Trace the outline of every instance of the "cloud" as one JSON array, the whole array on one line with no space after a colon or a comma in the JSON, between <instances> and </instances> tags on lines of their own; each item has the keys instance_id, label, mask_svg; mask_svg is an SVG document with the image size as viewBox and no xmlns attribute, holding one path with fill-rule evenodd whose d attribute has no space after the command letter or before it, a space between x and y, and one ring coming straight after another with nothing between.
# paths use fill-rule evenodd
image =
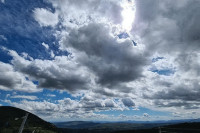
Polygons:
<instances>
[{"instance_id":1,"label":"cloud","mask_svg":"<svg viewBox=\"0 0 200 133\"><path fill-rule=\"evenodd\" d=\"M52 59L53 57L54 59L55 55L54 52L51 50L50 54Z\"/></svg>"},{"instance_id":2,"label":"cloud","mask_svg":"<svg viewBox=\"0 0 200 133\"><path fill-rule=\"evenodd\" d=\"M20 99L24 99L33 100L37 100L39 98L35 96L25 95L14 95L16 96L12 96L9 98Z\"/></svg>"},{"instance_id":3,"label":"cloud","mask_svg":"<svg viewBox=\"0 0 200 133\"><path fill-rule=\"evenodd\" d=\"M114 101L110 99L106 99L104 102L104 106L106 107L110 107L111 108L116 106Z\"/></svg>"},{"instance_id":4,"label":"cloud","mask_svg":"<svg viewBox=\"0 0 200 133\"><path fill-rule=\"evenodd\" d=\"M174 100L156 100L155 102L154 100L154 105L155 103L157 107L168 108L174 109L174 107L177 111L178 109L182 110L186 110L184 111L189 110L195 110L197 111L200 107L200 103L198 102L190 101Z\"/></svg>"},{"instance_id":5,"label":"cloud","mask_svg":"<svg viewBox=\"0 0 200 133\"><path fill-rule=\"evenodd\" d=\"M145 117L149 117L149 114L148 113L144 113L143 116Z\"/></svg>"},{"instance_id":6,"label":"cloud","mask_svg":"<svg viewBox=\"0 0 200 133\"><path fill-rule=\"evenodd\" d=\"M5 3L5 0L1 0L2 3Z\"/></svg>"},{"instance_id":7,"label":"cloud","mask_svg":"<svg viewBox=\"0 0 200 133\"><path fill-rule=\"evenodd\" d=\"M136 0L137 8L136 22L134 24L134 29L133 33L141 36L146 45L148 45L151 52L155 52L164 53L169 52L171 53L180 51L181 52L186 51L184 52L189 52L190 50L199 50L199 48L197 49L197 44L199 41L198 33L200 30L196 24L200 22L199 15L199 9L197 6L200 2L195 0L187 1L184 0L182 1L177 0L173 1L170 0L166 1L155 1L151 0L143 1ZM190 16L192 16L192 20L189 20ZM186 45L189 43L191 45Z\"/></svg>"},{"instance_id":8,"label":"cloud","mask_svg":"<svg viewBox=\"0 0 200 133\"><path fill-rule=\"evenodd\" d=\"M7 41L7 39L4 35L0 35L0 39L1 39L5 41Z\"/></svg>"},{"instance_id":9,"label":"cloud","mask_svg":"<svg viewBox=\"0 0 200 133\"><path fill-rule=\"evenodd\" d=\"M9 53L13 58L11 62L17 71L19 71L22 73L26 74L29 78L34 80L39 81L39 87L43 88L56 89L65 89L69 91L75 91L79 89L83 89L82 90L91 88L90 85L91 76L92 76L86 68L77 63L72 61L71 59L66 56L58 56L53 60L41 60L37 59L32 61L24 59L24 58L20 56L14 51L10 50Z\"/></svg>"},{"instance_id":10,"label":"cloud","mask_svg":"<svg viewBox=\"0 0 200 133\"><path fill-rule=\"evenodd\" d=\"M55 100L54 102L50 102L45 100L41 101L36 101L22 100L19 102L11 102L10 100L4 101L8 103L9 103L13 106L24 109L31 112L36 114L43 118L48 119L51 117L51 119L63 119L63 118L71 120L74 119L97 119L94 117L98 117L98 119L102 119L107 116L97 114L99 113L94 113L94 111L97 112L104 110L122 110L120 103L121 102L115 102L111 99L99 100L94 100L92 96L92 99L84 98L83 97L80 101L76 100L73 100L69 98L59 99L61 100ZM127 108L122 108L125 109Z\"/></svg>"},{"instance_id":11,"label":"cloud","mask_svg":"<svg viewBox=\"0 0 200 133\"><path fill-rule=\"evenodd\" d=\"M43 46L48 50L49 49L49 45L44 43L43 41L42 46Z\"/></svg>"},{"instance_id":12,"label":"cloud","mask_svg":"<svg viewBox=\"0 0 200 133\"><path fill-rule=\"evenodd\" d=\"M51 58L54 58L55 56L54 52L52 52L54 51L49 49L49 45L43 42L42 45L43 47L44 45L44 47L48 52L49 50L49 54Z\"/></svg>"},{"instance_id":13,"label":"cloud","mask_svg":"<svg viewBox=\"0 0 200 133\"><path fill-rule=\"evenodd\" d=\"M150 80L154 82L148 87L151 88L153 89L149 89L149 92L144 92L143 95L145 99L151 99L155 106L160 107L158 108L164 107L167 109L175 107L175 108L179 109L188 110L195 109L199 108L199 100L198 96L200 92L198 88L200 87L199 84L199 80L200 78L198 74L199 73L197 68L198 68L200 63L196 60L198 60L200 55L195 52L191 53L185 54L179 54L174 57L169 56L166 58L172 58L170 59L165 59L163 60L168 60L168 63L162 61L160 61L164 59L159 59L158 63L153 63L158 70L157 64L160 67L165 66L167 67L170 66L176 70L174 74L165 76L158 75L154 75ZM147 81L145 82L151 82L149 81Z\"/></svg>"},{"instance_id":14,"label":"cloud","mask_svg":"<svg viewBox=\"0 0 200 133\"><path fill-rule=\"evenodd\" d=\"M0 89L7 90L15 90L27 92L31 93L32 92L39 92L42 90L38 88L37 87L32 81L26 80L26 76L23 74L19 72L16 72L12 65L1 62L0 63Z\"/></svg>"},{"instance_id":15,"label":"cloud","mask_svg":"<svg viewBox=\"0 0 200 133\"><path fill-rule=\"evenodd\" d=\"M121 14L122 8L119 1L109 0L110 1L105 0L101 1L95 0L87 0L83 2L84 1L79 0L75 1L71 0L64 0L66 1L58 0L59 1L48 0L48 2L52 4L63 20L63 25L65 25L67 27L74 27L86 25L91 22L109 21L110 22L116 24L118 24L122 22L122 18Z\"/></svg>"},{"instance_id":16,"label":"cloud","mask_svg":"<svg viewBox=\"0 0 200 133\"><path fill-rule=\"evenodd\" d=\"M46 9L42 8L35 8L33 11L34 14L33 15L35 19L40 25L41 26L52 26L52 27L56 26L59 21L58 19L58 15L57 13L53 13L50 11Z\"/></svg>"},{"instance_id":17,"label":"cloud","mask_svg":"<svg viewBox=\"0 0 200 133\"><path fill-rule=\"evenodd\" d=\"M200 64L199 60L200 56L199 52L200 32L199 24L200 20L199 1L195 0L169 0L165 1L155 0L136 0L136 18L131 33L126 33L127 37L120 39L120 34L126 34L121 30L122 18L121 13L123 9L121 6L121 2L113 0L87 0L83 2L82 0L59 0L55 1L51 0L46 0L56 9L44 8L30 8L35 19L40 25L32 23L24 24L26 28L19 25L22 21L16 21L18 26L13 30L21 36L37 40L46 36L47 31L33 37L33 33L39 33L40 30L50 29L60 45L53 45L61 51L55 51L49 47L53 48L49 42L44 40L36 42L39 46L43 45L46 48L51 59L41 59L39 55L33 58L28 54L17 51L8 50L9 55L13 58L9 64L1 62L0 67L2 71L0 75L0 81L1 89L8 90L14 89L23 91L38 92L41 88L65 90L74 96L81 96L81 100L64 99L57 101L59 104L53 103L46 101L29 101L25 100L20 103L13 103L17 106L18 104L22 107L31 103L32 107L27 106L27 109L33 110L45 115L52 114L61 115L64 112L69 112L68 117L76 117L75 114L79 117L84 114L84 116L97 116L93 111L111 110L122 110L137 106L145 107L150 109L174 112L180 111L180 112L197 110L200 108L199 89L200 74L199 70ZM19 19L9 14L6 19L4 14L1 18L7 22L14 22L11 18ZM33 80L38 80L38 86L32 83ZM6 36L9 42L9 36L0 35L1 39ZM36 105L43 105L44 111ZM41 29L34 32L37 26ZM134 47L133 41L138 44ZM60 54L65 51L67 54ZM54 28L48 28L49 25ZM3 24L6 25L14 25L12 24ZM14 32L11 30L7 33ZM56 113L60 110L60 114ZM10 29L9 27L4 29Z\"/></svg>"},{"instance_id":18,"label":"cloud","mask_svg":"<svg viewBox=\"0 0 200 133\"><path fill-rule=\"evenodd\" d=\"M103 85L111 85L131 81L141 77L142 67L147 63L145 57L141 55L137 47L134 47L131 40L127 40L123 42L118 42L116 38L112 37L109 33L109 29L103 24L91 24L82 27L77 30L72 30L66 38L61 44L61 47L65 48L69 51L73 51L72 55L76 57L79 62L86 66L96 74L98 78L97 82Z\"/></svg>"},{"instance_id":19,"label":"cloud","mask_svg":"<svg viewBox=\"0 0 200 133\"><path fill-rule=\"evenodd\" d=\"M63 50L67 49L72 52L67 56L56 56L53 60L27 59L28 55L21 57L17 52L12 50L8 50L8 53L14 58L10 61L16 70L28 76L31 80L35 80L39 81L38 87L42 88L57 89L64 89L70 92L74 92L80 90L89 90L93 89L97 92L102 92L97 89L103 90L102 89L106 90L106 88L118 90L124 92L129 92L132 88L126 86L126 83L132 81L136 80L142 77L143 66L147 64L146 57L142 55L140 49L136 46L133 45L131 40L127 39L121 42L116 38L109 34L110 30L109 28L102 24L88 24L90 25L84 26L77 30L72 30L69 34L69 36L65 36L59 45L62 45ZM103 91L102 94L106 94ZM84 47L82 46L84 43Z\"/></svg>"},{"instance_id":20,"label":"cloud","mask_svg":"<svg viewBox=\"0 0 200 133\"><path fill-rule=\"evenodd\" d=\"M199 46L200 39L199 34L200 30L197 24L200 21L199 16L200 16L198 7L199 1L194 0L190 1L185 0L181 1L177 0L173 1L172 0L162 1L148 0L144 1L136 0L136 5L137 9L136 14L136 18L132 30L132 35L139 36L141 42L145 44L145 52L152 59L157 55L164 58L154 62L146 68L151 72L143 71L145 76L147 77L143 78L145 85L143 86L141 81L140 87L142 85L144 99L148 100L154 104L155 108L158 106L159 108L164 107L170 111L170 108L179 109L181 110L199 108L199 98L196 97L199 93L199 67L200 63L198 60L200 59L199 52L200 51ZM138 87L135 91L139 94L141 94ZM146 98L145 94L149 95Z\"/></svg>"},{"instance_id":21,"label":"cloud","mask_svg":"<svg viewBox=\"0 0 200 133\"><path fill-rule=\"evenodd\" d=\"M56 97L56 95L52 94L48 94L45 96L50 97Z\"/></svg>"},{"instance_id":22,"label":"cloud","mask_svg":"<svg viewBox=\"0 0 200 133\"><path fill-rule=\"evenodd\" d=\"M157 98L160 99L171 100L171 99L175 100L176 98L176 100L191 101L200 101L199 97L198 97L200 93L198 90L199 89L194 89L197 88L199 88L199 85L193 87L195 87L196 88L192 88L190 86L190 90L188 85L188 87L178 86L179 87L172 89L174 90L168 90L166 93L165 91L159 92L153 96L155 100Z\"/></svg>"},{"instance_id":23,"label":"cloud","mask_svg":"<svg viewBox=\"0 0 200 133\"><path fill-rule=\"evenodd\" d=\"M135 104L132 100L133 99L127 98L123 98L122 101L124 105L128 107L132 107L136 105Z\"/></svg>"},{"instance_id":24,"label":"cloud","mask_svg":"<svg viewBox=\"0 0 200 133\"><path fill-rule=\"evenodd\" d=\"M153 100L155 105L159 107L170 107L183 108L188 110L189 109L198 109L200 106L200 101L199 96L200 92L198 88L199 88L199 84L197 82L199 81L188 81L187 83L183 83L179 85L176 84L171 86L169 89L165 90L159 91L148 96L145 96L145 98L148 98Z\"/></svg>"}]
</instances>

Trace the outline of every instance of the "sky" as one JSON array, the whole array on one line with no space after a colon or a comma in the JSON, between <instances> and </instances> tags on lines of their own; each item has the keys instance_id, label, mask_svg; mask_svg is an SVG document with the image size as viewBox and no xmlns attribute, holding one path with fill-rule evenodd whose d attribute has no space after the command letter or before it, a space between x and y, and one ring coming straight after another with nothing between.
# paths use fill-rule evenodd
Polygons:
<instances>
[{"instance_id":1,"label":"sky","mask_svg":"<svg viewBox=\"0 0 200 133\"><path fill-rule=\"evenodd\" d=\"M200 114L200 22L200 0L194 0L83 0L0 0L0 106L14 106L31 112L48 121L73 121L77 120L92 121L125 121L129 120L142 121L168 120L181 119L194 119L199 118Z\"/></svg>"}]
</instances>

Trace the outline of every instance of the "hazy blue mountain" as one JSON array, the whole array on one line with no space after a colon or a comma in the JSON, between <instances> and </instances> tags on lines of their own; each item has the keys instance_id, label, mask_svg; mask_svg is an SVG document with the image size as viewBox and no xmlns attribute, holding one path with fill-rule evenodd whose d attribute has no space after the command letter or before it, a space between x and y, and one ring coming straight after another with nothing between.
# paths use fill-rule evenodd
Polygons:
<instances>
[{"instance_id":1,"label":"hazy blue mountain","mask_svg":"<svg viewBox=\"0 0 200 133\"><path fill-rule=\"evenodd\" d=\"M53 124L55 125L59 128L66 128L77 129L90 128L95 126L101 123L86 121L73 121L69 122L58 122Z\"/></svg>"}]
</instances>

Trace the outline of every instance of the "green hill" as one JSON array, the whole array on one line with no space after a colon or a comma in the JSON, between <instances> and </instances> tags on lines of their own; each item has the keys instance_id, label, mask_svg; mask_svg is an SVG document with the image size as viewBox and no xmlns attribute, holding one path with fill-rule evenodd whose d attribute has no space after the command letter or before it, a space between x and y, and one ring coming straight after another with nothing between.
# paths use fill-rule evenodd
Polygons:
<instances>
[{"instance_id":1,"label":"green hill","mask_svg":"<svg viewBox=\"0 0 200 133\"><path fill-rule=\"evenodd\" d=\"M1 106L0 109L0 133L18 133L20 127L24 117L27 114L25 113L29 113L27 120L24 127L23 133L57 133L58 131L58 129L52 124L43 120L37 116L31 113L21 109L13 107L5 106Z\"/></svg>"}]
</instances>

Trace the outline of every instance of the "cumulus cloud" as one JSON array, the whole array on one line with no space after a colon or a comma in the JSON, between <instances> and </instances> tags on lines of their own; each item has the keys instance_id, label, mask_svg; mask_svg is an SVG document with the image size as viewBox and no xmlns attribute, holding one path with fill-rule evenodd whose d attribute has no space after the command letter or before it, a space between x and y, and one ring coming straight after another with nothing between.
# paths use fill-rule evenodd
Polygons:
<instances>
[{"instance_id":1,"label":"cumulus cloud","mask_svg":"<svg viewBox=\"0 0 200 133\"><path fill-rule=\"evenodd\" d=\"M170 0L166 1L156 1L152 0L142 1L136 0L137 8L137 18L134 24L134 29L133 34L140 34L143 38L143 42L144 40L151 50L162 53L170 52L171 53L180 51L181 52L185 51L186 49L190 51L191 50L200 50L198 49L194 49L198 46L196 45L199 40L198 33L200 30L197 25L199 21L199 9L197 6L200 2L195 0L189 1L184 1L186 0L181 1L177 0L173 1ZM188 20L189 16L193 16L192 20Z\"/></svg>"},{"instance_id":2,"label":"cumulus cloud","mask_svg":"<svg viewBox=\"0 0 200 133\"><path fill-rule=\"evenodd\" d=\"M172 107L188 109L198 109L200 104L199 100L200 100L198 96L199 96L199 85L197 82L199 81L194 81L196 80L192 81L184 81L186 82L179 85L176 84L169 87L171 88L163 90L152 94L153 95L145 96L145 98L154 100L154 104L157 106L162 107Z\"/></svg>"},{"instance_id":3,"label":"cumulus cloud","mask_svg":"<svg viewBox=\"0 0 200 133\"><path fill-rule=\"evenodd\" d=\"M29 93L34 92L39 92L42 90L38 88L37 87L32 81L27 80L25 75L19 72L16 72L12 65L1 62L0 63L0 89L7 90L15 90L29 92Z\"/></svg>"},{"instance_id":4,"label":"cumulus cloud","mask_svg":"<svg viewBox=\"0 0 200 133\"><path fill-rule=\"evenodd\" d=\"M132 107L136 105L135 104L132 99L128 98L123 98L122 101L124 105L128 107Z\"/></svg>"},{"instance_id":5,"label":"cumulus cloud","mask_svg":"<svg viewBox=\"0 0 200 133\"><path fill-rule=\"evenodd\" d=\"M149 117L149 114L148 113L144 113L143 116L145 117Z\"/></svg>"},{"instance_id":6,"label":"cumulus cloud","mask_svg":"<svg viewBox=\"0 0 200 133\"><path fill-rule=\"evenodd\" d=\"M134 47L131 40L127 40L123 42L118 42L118 40L109 34L110 30L105 25L101 24L89 24L89 25L82 27L77 30L72 30L67 37L60 45L65 48L69 51L73 51L72 54L76 57L78 61L85 65L95 73L98 77L98 83L105 85L110 85L117 84L121 82L128 82L136 79L142 76L141 71L142 73L142 68L147 62L144 56L140 52L140 50L136 47Z\"/></svg>"},{"instance_id":7,"label":"cumulus cloud","mask_svg":"<svg viewBox=\"0 0 200 133\"><path fill-rule=\"evenodd\" d=\"M11 102L10 100L4 101L14 106L25 109L26 110L36 114L43 118L48 119L50 116L52 120L53 119L59 119L63 118L68 119L97 119L94 117L98 117L98 119L102 119L106 116L95 113L94 112L94 111L97 112L104 110L111 110L109 109L117 110L121 110L123 107L120 102L116 102L111 99L99 100L94 100L93 96L92 99L84 97L80 100L73 100L69 98L66 98L54 101L55 102L50 102L45 100L43 101L37 101L23 100L19 102ZM15 97L18 98L18 96ZM20 98L22 97L20 96L19 96Z\"/></svg>"},{"instance_id":8,"label":"cumulus cloud","mask_svg":"<svg viewBox=\"0 0 200 133\"><path fill-rule=\"evenodd\" d=\"M33 15L35 19L40 25L41 26L52 26L52 27L56 26L59 21L58 19L58 15L57 13L53 13L50 11L46 9L42 8L35 8L33 11L34 14Z\"/></svg>"},{"instance_id":9,"label":"cumulus cloud","mask_svg":"<svg viewBox=\"0 0 200 133\"><path fill-rule=\"evenodd\" d=\"M133 81L142 77L143 66L147 63L146 57L142 55L140 49L132 44L132 41L128 39L124 41L120 42L117 38L109 34L110 29L102 24L89 24L88 26L84 26L77 30L72 30L69 35L64 37L60 44L64 50L71 52L68 56L56 56L53 60L27 59L28 55L26 56L20 56L17 52L12 50L8 50L8 53L14 58L10 61L16 70L28 76L30 79L39 81L38 87L44 88L57 89L64 89L73 92L79 90L84 90L93 89L97 92L101 92L104 94L109 93L107 88L111 89L115 89L124 92L129 92L132 88L127 86L126 83L127 82ZM107 92L99 90L107 90ZM46 46L46 44L42 44Z\"/></svg>"},{"instance_id":10,"label":"cumulus cloud","mask_svg":"<svg viewBox=\"0 0 200 133\"><path fill-rule=\"evenodd\" d=\"M132 34L141 37L141 42L145 44L147 52L150 58L154 58L156 54L157 55L163 58L152 62L147 69L153 72L143 72L146 76L145 81L145 86L141 85L144 88L143 93L144 98L153 100L155 106L170 108L171 107L182 108L187 109L198 108L199 100L196 95L200 94L199 93L199 68L199 49L198 45L199 41L199 34L200 30L197 24L200 21L199 16L199 9L198 7L199 1L194 0L190 1L185 0L181 1L177 0L174 1L170 0L165 1L153 0L146 0L144 1L136 0L136 5L137 9L135 22L132 29ZM144 94L148 94L147 98Z\"/></svg>"},{"instance_id":11,"label":"cumulus cloud","mask_svg":"<svg viewBox=\"0 0 200 133\"><path fill-rule=\"evenodd\" d=\"M9 53L13 56L13 60L11 61L17 71L19 71L29 76L29 78L39 81L39 87L55 89L66 89L70 91L74 91L77 89L88 89L90 84L90 76L93 76L86 70L88 69L83 66L79 65L78 63L74 62L69 58L66 56L60 56L55 58L55 60L41 60L37 59L32 61L27 60L20 56L14 51L10 51Z\"/></svg>"},{"instance_id":12,"label":"cumulus cloud","mask_svg":"<svg viewBox=\"0 0 200 133\"><path fill-rule=\"evenodd\" d=\"M49 3L51 3L60 15L64 21L63 20L63 25L67 26L68 27L74 27L86 25L91 22L108 21L115 24L118 24L122 22L122 18L121 14L122 8L119 1L109 0L110 1L105 0L101 1L97 0L87 0L83 2L84 1L79 0L75 1L71 0L64 0L66 1L58 0L59 1L48 0Z\"/></svg>"}]
</instances>

